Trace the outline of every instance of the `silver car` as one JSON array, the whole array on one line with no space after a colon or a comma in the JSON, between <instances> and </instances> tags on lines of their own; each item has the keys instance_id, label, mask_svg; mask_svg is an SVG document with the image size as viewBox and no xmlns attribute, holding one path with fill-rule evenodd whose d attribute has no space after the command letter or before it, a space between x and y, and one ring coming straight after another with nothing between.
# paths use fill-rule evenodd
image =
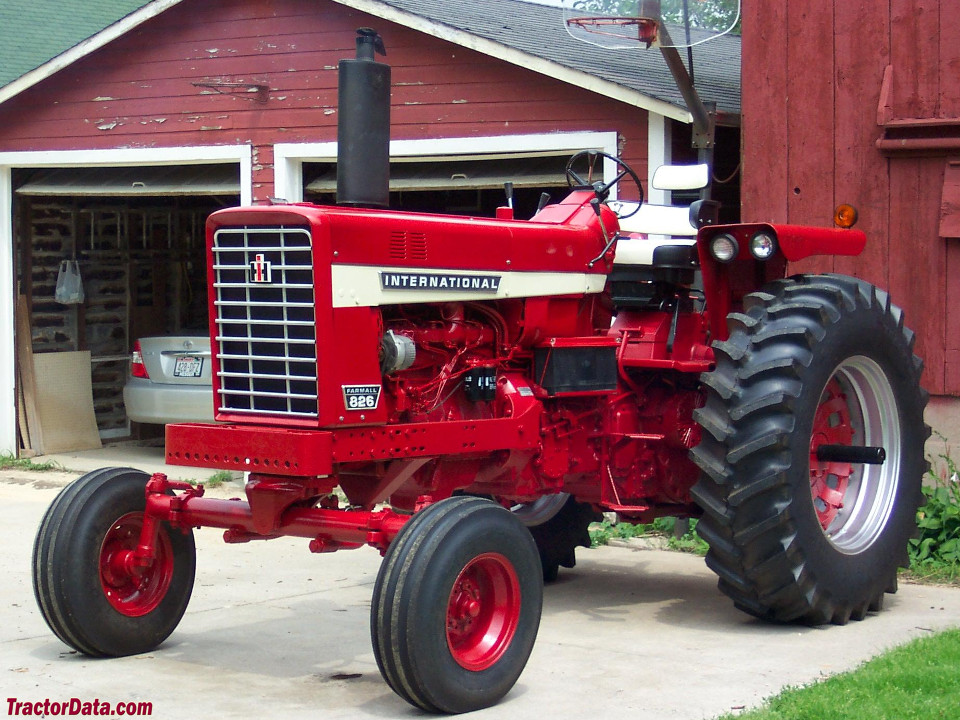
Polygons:
<instances>
[{"instance_id":1,"label":"silver car","mask_svg":"<svg viewBox=\"0 0 960 720\"><path fill-rule=\"evenodd\" d=\"M130 420L141 423L163 424L181 422L212 422L214 417L211 375L211 360L210 339L205 336L171 336L167 337L145 337L135 342L131 358L130 374L124 387L123 394L127 415Z\"/></svg>"}]
</instances>

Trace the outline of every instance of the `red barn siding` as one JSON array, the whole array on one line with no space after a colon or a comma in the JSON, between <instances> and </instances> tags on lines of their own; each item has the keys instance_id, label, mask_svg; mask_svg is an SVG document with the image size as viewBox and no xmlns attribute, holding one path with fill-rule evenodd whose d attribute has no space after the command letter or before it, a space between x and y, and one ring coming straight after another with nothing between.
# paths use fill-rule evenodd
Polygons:
<instances>
[{"instance_id":1,"label":"red barn siding","mask_svg":"<svg viewBox=\"0 0 960 720\"><path fill-rule=\"evenodd\" d=\"M787 56L781 51L787 44L787 5L783 3L766 3L762 21L744 8L743 29L750 42L743 43L741 62L742 72L741 91L743 147L741 190L741 213L744 219L766 219L785 223L787 216L787 164L783 155L788 143L787 126L787 114L783 110L773 111L774 97L784 97L788 75Z\"/></svg>"},{"instance_id":2,"label":"red barn siding","mask_svg":"<svg viewBox=\"0 0 960 720\"><path fill-rule=\"evenodd\" d=\"M329 2L301 0L253 1L187 0L0 106L0 150L26 150L238 144L254 145L255 191L258 200L272 194L272 145L276 142L321 142L336 139L337 61L354 55L355 28L372 25L383 35L393 69L392 138L407 139L581 131L617 130L622 136L624 158L644 174L647 160L647 113L452 44ZM263 104L250 93L221 94L192 84L217 80L267 85L269 99Z\"/></svg>"},{"instance_id":3,"label":"red barn siding","mask_svg":"<svg viewBox=\"0 0 960 720\"><path fill-rule=\"evenodd\" d=\"M946 157L960 155L947 139L921 153L879 149L877 142L893 127L890 120L960 118L960 5L950 0L856 0L840 3L824 0L788 4L786 0L744 4L743 87L743 217L819 225L830 225L833 206L849 201L860 209L860 227L868 233L868 249L858 258L819 259L797 264L795 271L835 271L860 276L888 289L907 314L907 321L918 333L917 349L926 362L925 384L932 392L960 395L960 239L939 237ZM956 136L955 125L941 123L928 134ZM886 67L891 68L889 93L880 101Z\"/></svg>"},{"instance_id":4,"label":"red barn siding","mask_svg":"<svg viewBox=\"0 0 960 720\"><path fill-rule=\"evenodd\" d=\"M889 287L888 265L889 245L887 233L888 184L886 159L877 152L873 143L877 134L876 117L879 87L863 78L882 78L889 54L890 43L889 16L871 11L873 0L840 3L835 6L835 28L849 28L836 39L836 89L834 107L835 134L828 141L832 147L834 172L832 190L838 202L854 203L861 211L860 227L868 233L868 244L863 254L856 258L835 258L832 268L837 272L868 277L882 287ZM832 210L832 196L821 210L818 222L831 222L821 212Z\"/></svg>"}]
</instances>

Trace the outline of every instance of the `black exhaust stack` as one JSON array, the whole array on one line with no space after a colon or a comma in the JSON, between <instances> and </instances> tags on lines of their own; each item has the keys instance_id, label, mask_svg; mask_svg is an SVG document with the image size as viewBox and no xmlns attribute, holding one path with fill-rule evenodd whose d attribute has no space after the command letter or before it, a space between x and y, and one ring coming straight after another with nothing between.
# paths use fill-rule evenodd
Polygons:
<instances>
[{"instance_id":1,"label":"black exhaust stack","mask_svg":"<svg viewBox=\"0 0 960 720\"><path fill-rule=\"evenodd\" d=\"M389 153L391 70L389 65L374 61L375 53L386 54L382 39L376 31L370 28L358 28L356 42L356 59L339 61L337 196L337 204L364 207L389 207Z\"/></svg>"}]
</instances>

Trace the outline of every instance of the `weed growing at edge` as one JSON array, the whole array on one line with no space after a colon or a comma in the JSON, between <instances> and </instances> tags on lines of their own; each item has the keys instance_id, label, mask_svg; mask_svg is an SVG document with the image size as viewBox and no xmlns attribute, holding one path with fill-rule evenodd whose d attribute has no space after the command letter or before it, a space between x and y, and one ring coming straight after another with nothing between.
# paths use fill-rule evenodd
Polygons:
<instances>
[{"instance_id":1,"label":"weed growing at edge","mask_svg":"<svg viewBox=\"0 0 960 720\"><path fill-rule=\"evenodd\" d=\"M212 489L220 486L225 483L232 482L235 478L234 473L226 470L219 470L214 473L205 480L201 481L194 478L186 478L182 481L194 486L202 484L206 488Z\"/></svg>"},{"instance_id":2,"label":"weed growing at edge","mask_svg":"<svg viewBox=\"0 0 960 720\"><path fill-rule=\"evenodd\" d=\"M55 471L64 471L67 469L58 463L53 461L37 462L30 458L19 458L10 453L0 453L0 470L12 469L27 470L40 472Z\"/></svg>"},{"instance_id":3,"label":"weed growing at edge","mask_svg":"<svg viewBox=\"0 0 960 720\"><path fill-rule=\"evenodd\" d=\"M938 456L943 462L940 474L932 470L927 475L934 482L923 485L922 491L927 502L918 509L917 520L919 535L909 541L910 573L918 579L939 582L957 582L960 578L960 469L948 452Z\"/></svg>"},{"instance_id":4,"label":"weed growing at edge","mask_svg":"<svg viewBox=\"0 0 960 720\"><path fill-rule=\"evenodd\" d=\"M707 544L695 532L696 520L690 520L690 527L678 537L676 531L677 518L671 517L656 518L652 523L644 524L635 524L624 522L612 523L607 520L592 524L589 529L592 548L607 544L612 539L627 539L637 537L659 536L667 538L667 547L672 550L692 553L702 555L706 554Z\"/></svg>"},{"instance_id":5,"label":"weed growing at edge","mask_svg":"<svg viewBox=\"0 0 960 720\"><path fill-rule=\"evenodd\" d=\"M207 481L203 484L209 488L215 488L225 483L232 482L234 479L234 475L231 471L225 470L219 470L209 477Z\"/></svg>"}]
</instances>

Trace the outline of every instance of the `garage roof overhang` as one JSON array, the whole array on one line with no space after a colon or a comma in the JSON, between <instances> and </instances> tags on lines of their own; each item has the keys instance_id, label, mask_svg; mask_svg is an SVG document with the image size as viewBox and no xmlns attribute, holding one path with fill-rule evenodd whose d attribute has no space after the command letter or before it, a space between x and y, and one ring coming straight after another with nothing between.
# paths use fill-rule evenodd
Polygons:
<instances>
[{"instance_id":1,"label":"garage roof overhang","mask_svg":"<svg viewBox=\"0 0 960 720\"><path fill-rule=\"evenodd\" d=\"M152 0L139 9L121 18L94 35L78 42L42 64L0 88L0 104L38 83L132 30L171 7L179 4L183 0Z\"/></svg>"}]
</instances>

